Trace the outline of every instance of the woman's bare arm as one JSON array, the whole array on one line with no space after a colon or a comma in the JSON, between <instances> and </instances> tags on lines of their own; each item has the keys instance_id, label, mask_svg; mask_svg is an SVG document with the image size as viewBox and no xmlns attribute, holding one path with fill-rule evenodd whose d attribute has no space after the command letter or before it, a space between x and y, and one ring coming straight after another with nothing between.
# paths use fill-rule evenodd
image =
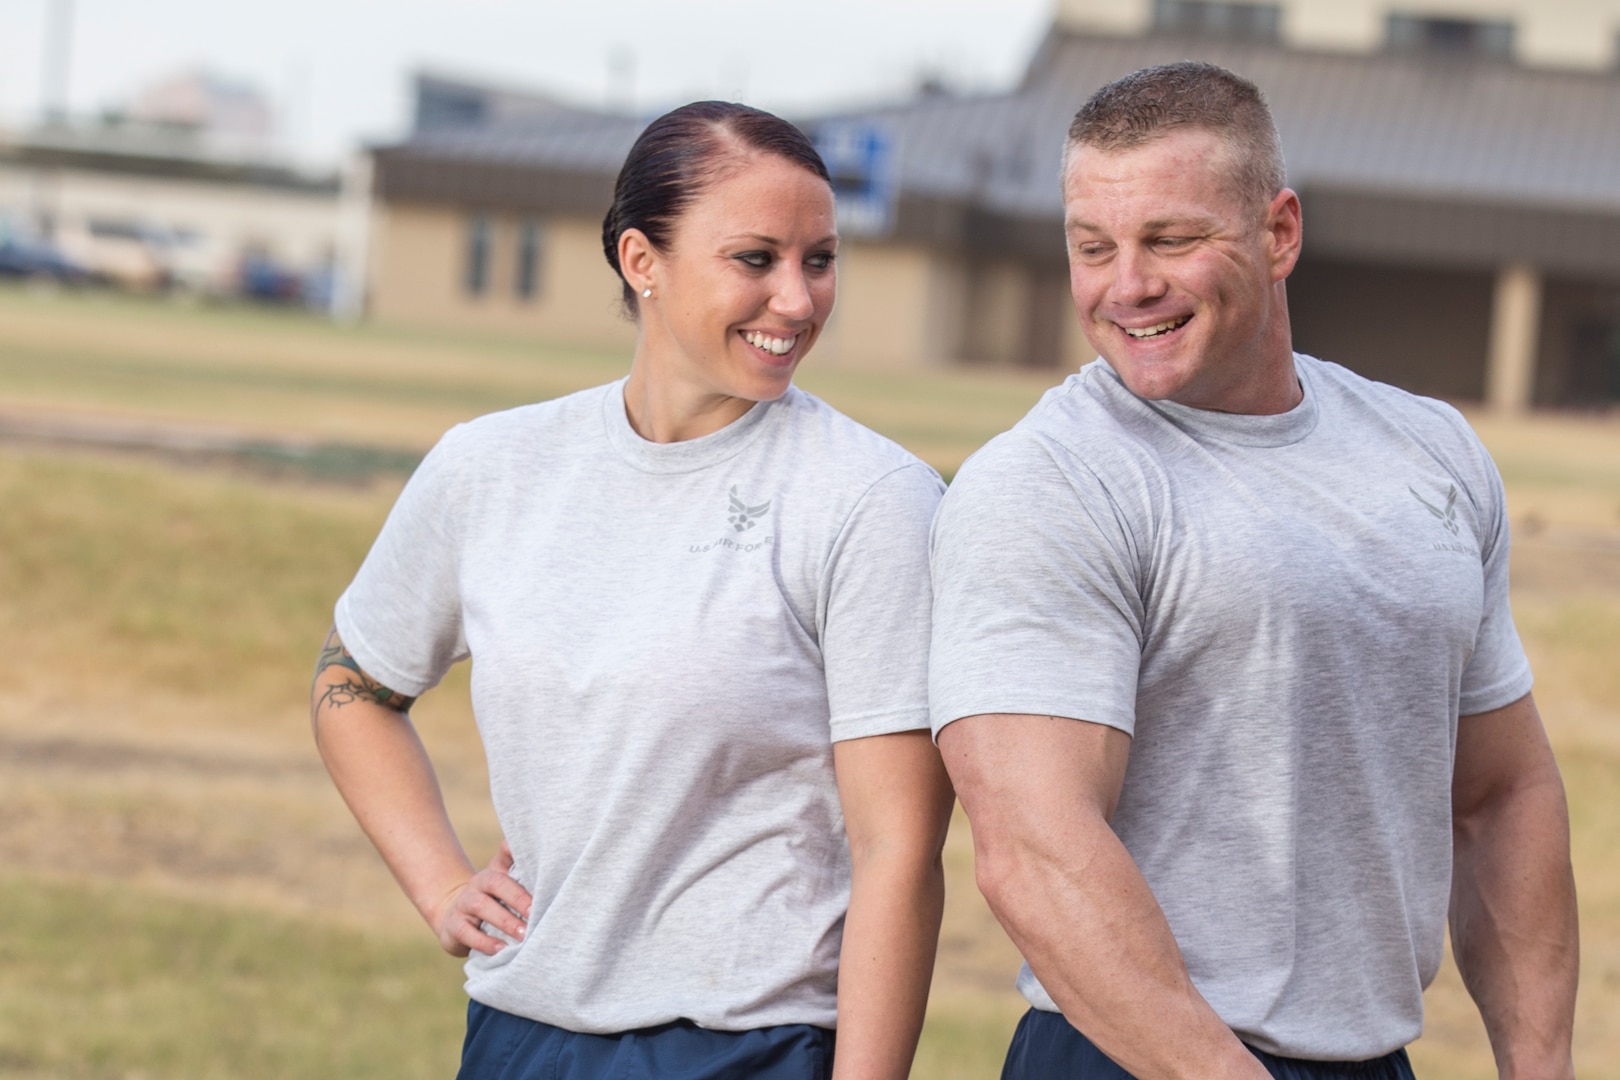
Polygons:
<instances>
[{"instance_id":1,"label":"woman's bare arm","mask_svg":"<svg viewBox=\"0 0 1620 1080\"><path fill-rule=\"evenodd\" d=\"M834 1080L904 1080L909 1075L925 1012L943 908L944 884L941 856L954 798L948 777L927 731L913 731L836 742L834 760L853 866L851 898L843 935L838 988L838 1033Z\"/></svg>"},{"instance_id":2,"label":"woman's bare arm","mask_svg":"<svg viewBox=\"0 0 1620 1080\"><path fill-rule=\"evenodd\" d=\"M404 891L449 953L463 957L471 950L494 954L506 944L483 930L485 922L520 940L524 936L531 897L508 873L512 860L505 844L483 871L474 869L448 817L433 767L407 712L416 699L399 694L367 675L344 647L334 627L320 653L311 689L311 720L319 752L340 793Z\"/></svg>"}]
</instances>

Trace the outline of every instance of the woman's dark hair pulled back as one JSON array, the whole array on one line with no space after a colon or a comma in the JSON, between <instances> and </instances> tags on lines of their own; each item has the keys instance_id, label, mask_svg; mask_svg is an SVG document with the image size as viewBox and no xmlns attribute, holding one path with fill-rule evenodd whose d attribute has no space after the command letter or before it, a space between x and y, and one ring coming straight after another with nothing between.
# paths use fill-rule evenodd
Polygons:
<instances>
[{"instance_id":1,"label":"woman's dark hair pulled back","mask_svg":"<svg viewBox=\"0 0 1620 1080\"><path fill-rule=\"evenodd\" d=\"M626 310L634 314L638 309L636 294L625 278L618 256L618 242L626 229L640 229L654 248L667 251L676 221L723 166L725 158L749 151L781 157L832 183L825 164L803 130L773 114L741 104L716 101L701 101L682 106L657 118L639 135L617 177L613 202L604 219L602 236L605 258L621 279Z\"/></svg>"}]
</instances>

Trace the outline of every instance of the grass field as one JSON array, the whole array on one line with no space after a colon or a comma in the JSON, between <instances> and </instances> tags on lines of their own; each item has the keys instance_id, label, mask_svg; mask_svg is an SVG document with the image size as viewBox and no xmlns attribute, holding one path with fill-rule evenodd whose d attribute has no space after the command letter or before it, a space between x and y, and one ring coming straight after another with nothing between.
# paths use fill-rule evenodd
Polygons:
<instances>
[{"instance_id":1,"label":"grass field","mask_svg":"<svg viewBox=\"0 0 1620 1080\"><path fill-rule=\"evenodd\" d=\"M0 292L0 654L8 659L0 690L0 1078L431 1077L452 1071L462 1030L458 964L439 954L332 791L310 745L303 690L334 599L371 541L411 459L456 420L616 377L625 357L509 341L332 327L307 318L240 311L180 310L103 298ZM1503 470L1516 530L1514 604L1571 797L1583 922L1583 977L1576 1052L1583 1077L1620 1077L1620 545L1620 421L1542 417L1509 421L1477 418ZM915 1075L930 1079L992 1077L1021 1004L1010 987L1017 959L972 887L970 839L960 819L946 851L951 892L928 1028ZM857 417L907 443L944 471L1023 412L1048 380L980 372L925 377L814 371L800 381ZM462 670L415 710L469 848L486 853L496 840ZM1439 1080L1492 1075L1481 1029L1450 965L1428 996L1429 1029L1413 1050L1421 1075ZM175 452L199 432L273 444L347 447L310 470L240 454ZM74 448L95 430L153 448L136 454ZM40 436L53 427L74 436L64 444Z\"/></svg>"}]
</instances>

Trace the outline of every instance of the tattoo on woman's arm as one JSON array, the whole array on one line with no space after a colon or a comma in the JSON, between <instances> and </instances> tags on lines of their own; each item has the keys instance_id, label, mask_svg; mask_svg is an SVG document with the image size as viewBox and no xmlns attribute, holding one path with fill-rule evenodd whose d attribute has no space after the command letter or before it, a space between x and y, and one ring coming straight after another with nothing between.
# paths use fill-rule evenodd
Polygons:
<instances>
[{"instance_id":1,"label":"tattoo on woman's arm","mask_svg":"<svg viewBox=\"0 0 1620 1080\"><path fill-rule=\"evenodd\" d=\"M409 710L417 698L399 693L379 683L364 672L343 644L334 627L321 651L315 668L315 681L312 691L319 685L322 674L333 668L345 668L347 673L335 676L321 690L315 704L316 712L327 706L340 708L358 701L369 701L400 712Z\"/></svg>"}]
</instances>

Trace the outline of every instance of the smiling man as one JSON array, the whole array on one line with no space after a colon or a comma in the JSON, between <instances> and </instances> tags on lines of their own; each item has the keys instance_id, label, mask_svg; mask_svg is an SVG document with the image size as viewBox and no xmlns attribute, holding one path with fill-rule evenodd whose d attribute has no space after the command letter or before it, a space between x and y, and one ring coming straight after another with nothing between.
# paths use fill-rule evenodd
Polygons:
<instances>
[{"instance_id":1,"label":"smiling man","mask_svg":"<svg viewBox=\"0 0 1620 1080\"><path fill-rule=\"evenodd\" d=\"M1023 421L967 462L935 520L931 708L939 745L974 829L979 885L1027 961L1018 985L1031 1004L1010 1049L1005 1077L1410 1077L1404 1046L1422 1032L1422 993L1441 963L1448 913L1459 967L1480 1008L1503 1076L1568 1077L1577 963L1576 918L1563 787L1530 691L1532 677L1508 610L1508 528L1500 480L1485 450L1456 411L1292 351L1284 283L1299 257L1303 226L1268 109L1254 85L1210 64L1184 63L1142 71L1101 89L1074 119L1063 160L1065 218L1075 312L1100 358L1048 394Z\"/></svg>"}]
</instances>

